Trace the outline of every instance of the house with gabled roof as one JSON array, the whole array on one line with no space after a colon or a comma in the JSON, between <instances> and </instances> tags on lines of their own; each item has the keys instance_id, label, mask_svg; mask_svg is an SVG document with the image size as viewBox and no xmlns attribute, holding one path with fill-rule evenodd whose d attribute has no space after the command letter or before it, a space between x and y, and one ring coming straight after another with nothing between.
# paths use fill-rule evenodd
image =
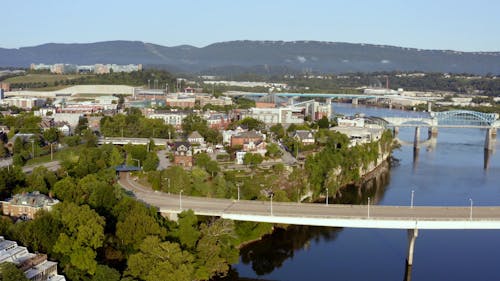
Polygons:
<instances>
[{"instance_id":1,"label":"house with gabled roof","mask_svg":"<svg viewBox=\"0 0 500 281\"><path fill-rule=\"evenodd\" d=\"M293 135L292 137L297 140L301 142L304 145L311 145L315 143L314 133L312 131L308 130L296 130Z\"/></svg>"}]
</instances>

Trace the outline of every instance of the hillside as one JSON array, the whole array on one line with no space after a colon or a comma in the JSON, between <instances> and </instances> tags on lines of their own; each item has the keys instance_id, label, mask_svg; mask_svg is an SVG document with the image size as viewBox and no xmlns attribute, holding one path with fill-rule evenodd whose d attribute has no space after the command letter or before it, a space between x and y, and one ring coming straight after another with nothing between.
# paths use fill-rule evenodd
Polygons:
<instances>
[{"instance_id":1,"label":"hillside","mask_svg":"<svg viewBox=\"0 0 500 281\"><path fill-rule=\"evenodd\" d=\"M393 71L393 70L484 74L489 73L500 74L500 52L461 52L445 50L427 50L377 45L310 41L295 41L291 42L275 41L235 41L216 43L200 48L187 45L169 47L136 41L110 41L84 44L59 44L53 43L16 49L0 49L0 66L14 66L27 67L31 63L73 63L78 64L115 63L119 64L140 63L169 69L176 72L184 72L214 74L225 74L237 72L282 73L308 71L333 73L354 72Z\"/></svg>"}]
</instances>

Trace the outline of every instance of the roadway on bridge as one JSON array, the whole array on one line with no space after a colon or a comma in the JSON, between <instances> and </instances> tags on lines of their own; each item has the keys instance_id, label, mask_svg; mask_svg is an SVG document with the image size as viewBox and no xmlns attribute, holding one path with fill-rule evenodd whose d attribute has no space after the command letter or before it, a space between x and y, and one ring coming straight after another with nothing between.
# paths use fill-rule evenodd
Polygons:
<instances>
[{"instance_id":1,"label":"roadway on bridge","mask_svg":"<svg viewBox=\"0 0 500 281\"><path fill-rule=\"evenodd\" d=\"M500 229L500 207L472 207L472 220L470 206L464 207L429 207L389 206L344 205L301 203L291 203L273 202L271 207L271 201L256 201L207 198L173 195L154 191L138 184L126 175L118 181L123 188L133 192L136 198L145 203L158 208L163 213L178 213L182 210L192 209L197 215L217 216L228 219L247 221L320 226L367 228L418 229Z\"/></svg>"}]
</instances>

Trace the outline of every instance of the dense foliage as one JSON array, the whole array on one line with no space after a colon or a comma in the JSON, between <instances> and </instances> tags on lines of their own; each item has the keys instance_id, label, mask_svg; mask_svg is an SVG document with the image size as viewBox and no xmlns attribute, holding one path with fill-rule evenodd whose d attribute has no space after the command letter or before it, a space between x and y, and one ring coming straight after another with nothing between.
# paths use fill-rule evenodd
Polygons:
<instances>
[{"instance_id":1,"label":"dense foliage","mask_svg":"<svg viewBox=\"0 0 500 281\"><path fill-rule=\"evenodd\" d=\"M103 117L100 122L100 128L102 136L111 137L130 137L153 138L175 138L175 129L170 125L165 124L163 120L159 119L155 119L145 118L139 110L135 109L130 109L128 115L118 114L112 117L108 116Z\"/></svg>"},{"instance_id":2,"label":"dense foliage","mask_svg":"<svg viewBox=\"0 0 500 281\"><path fill-rule=\"evenodd\" d=\"M215 276L224 276L228 271L230 264L236 262L239 255L237 245L246 239L254 239L272 229L263 225L248 233L232 222L208 218L200 220L190 211L180 214L178 223L169 221L158 215L157 211L130 197L117 186L113 167L124 160L123 152L133 153L133 147L126 147L122 150L110 144L98 147L81 146L80 153L68 155L63 161L61 171L52 172L40 167L27 177L18 167L0 169L0 195L4 198L18 192L36 190L51 194L62 201L54 207L51 212L39 212L34 220L16 223L5 217L0 218L0 232L8 238L28 247L31 251L47 253L49 257L59 262L59 267L69 280L95 281L102 280L207 280ZM192 172L195 177L191 179L182 168L176 166L161 172L150 172L150 176L156 173L170 177L173 191L188 187L191 181L196 185L203 185L205 180L209 176L207 171L212 171L223 190L227 189L224 179L217 173L218 167L204 156L198 156L198 166ZM251 229L256 224L242 225L243 229Z\"/></svg>"}]
</instances>

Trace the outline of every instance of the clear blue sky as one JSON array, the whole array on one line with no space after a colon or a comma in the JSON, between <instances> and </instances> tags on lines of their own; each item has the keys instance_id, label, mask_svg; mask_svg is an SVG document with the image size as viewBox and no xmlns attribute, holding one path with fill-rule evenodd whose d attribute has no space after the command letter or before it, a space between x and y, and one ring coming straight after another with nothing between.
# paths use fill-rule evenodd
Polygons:
<instances>
[{"instance_id":1,"label":"clear blue sky","mask_svg":"<svg viewBox=\"0 0 500 281\"><path fill-rule=\"evenodd\" d=\"M500 51L500 1L496 0L364 0L221 0L167 0L163 1L141 0L23 0L9 1L3 0L0 6L1 34L0 47L11 48L37 45L50 42L63 43L82 43L113 40L136 40L168 46L188 44L200 47L216 42L235 40L310 40L381 44L428 49L448 49L464 51Z\"/></svg>"}]
</instances>

